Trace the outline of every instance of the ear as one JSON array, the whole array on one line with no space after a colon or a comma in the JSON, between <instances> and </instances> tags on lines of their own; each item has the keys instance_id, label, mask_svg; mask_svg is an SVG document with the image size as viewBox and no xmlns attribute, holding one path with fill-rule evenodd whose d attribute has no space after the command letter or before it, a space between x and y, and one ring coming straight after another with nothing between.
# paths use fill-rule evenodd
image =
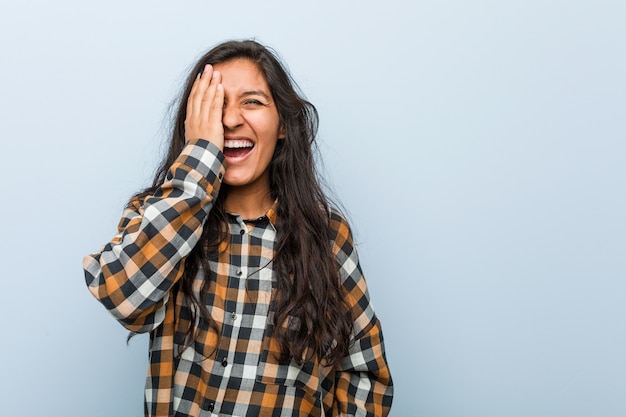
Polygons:
<instances>
[{"instance_id":1,"label":"ear","mask_svg":"<svg viewBox=\"0 0 626 417\"><path fill-rule=\"evenodd\" d=\"M278 140L284 140L286 136L284 126L282 123L279 129L278 136Z\"/></svg>"}]
</instances>

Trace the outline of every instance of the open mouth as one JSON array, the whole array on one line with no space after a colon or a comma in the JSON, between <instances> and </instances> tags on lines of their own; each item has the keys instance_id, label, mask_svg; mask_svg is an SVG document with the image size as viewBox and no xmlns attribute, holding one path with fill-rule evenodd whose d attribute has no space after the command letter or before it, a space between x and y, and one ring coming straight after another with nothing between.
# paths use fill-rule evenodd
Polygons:
<instances>
[{"instance_id":1,"label":"open mouth","mask_svg":"<svg viewBox=\"0 0 626 417\"><path fill-rule=\"evenodd\" d=\"M224 142L224 148L223 153L225 157L230 158L240 158L244 157L249 153L250 153L254 146L253 142L247 139L226 139Z\"/></svg>"}]
</instances>

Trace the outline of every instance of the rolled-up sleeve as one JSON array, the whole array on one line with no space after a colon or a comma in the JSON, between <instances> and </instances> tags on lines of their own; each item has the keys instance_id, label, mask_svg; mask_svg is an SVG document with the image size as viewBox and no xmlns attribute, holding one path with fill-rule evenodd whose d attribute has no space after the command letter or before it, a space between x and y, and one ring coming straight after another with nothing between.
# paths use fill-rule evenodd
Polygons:
<instances>
[{"instance_id":1,"label":"rolled-up sleeve","mask_svg":"<svg viewBox=\"0 0 626 417\"><path fill-rule=\"evenodd\" d=\"M117 235L97 252L85 257L83 263L86 283L90 291L123 326L134 332L149 332L162 322L172 286L183 276L184 261L201 237L204 222L217 197L224 172L223 155L217 147L208 141L200 139L188 143L168 172L164 183L152 195L141 198L135 198L130 201L119 223Z\"/></svg>"},{"instance_id":2,"label":"rolled-up sleeve","mask_svg":"<svg viewBox=\"0 0 626 417\"><path fill-rule=\"evenodd\" d=\"M354 320L353 339L348 356L341 360L335 370L335 384L334 401L331 416L360 416L375 417L388 415L391 407L393 395L393 384L386 358L381 326L372 306L365 281L349 227L344 218L337 214L333 214L334 228L338 231L333 243L333 251L337 260L341 279Z\"/></svg>"}]
</instances>

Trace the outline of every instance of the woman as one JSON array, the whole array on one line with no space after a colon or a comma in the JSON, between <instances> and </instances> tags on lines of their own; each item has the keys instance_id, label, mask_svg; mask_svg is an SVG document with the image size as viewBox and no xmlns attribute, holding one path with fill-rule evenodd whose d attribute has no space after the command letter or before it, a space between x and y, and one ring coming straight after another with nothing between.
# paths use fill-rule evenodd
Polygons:
<instances>
[{"instance_id":1,"label":"woman","mask_svg":"<svg viewBox=\"0 0 626 417\"><path fill-rule=\"evenodd\" d=\"M317 110L296 92L293 81L272 52L254 41L232 41L219 45L202 57L193 69L180 102L169 149L151 187L134 196L128 204L113 240L83 262L89 291L132 333L150 332L150 357L145 396L145 416L387 416L392 402L392 383L385 357L380 324L373 312L347 222L329 203L316 179L312 149L317 127Z\"/></svg>"}]
</instances>

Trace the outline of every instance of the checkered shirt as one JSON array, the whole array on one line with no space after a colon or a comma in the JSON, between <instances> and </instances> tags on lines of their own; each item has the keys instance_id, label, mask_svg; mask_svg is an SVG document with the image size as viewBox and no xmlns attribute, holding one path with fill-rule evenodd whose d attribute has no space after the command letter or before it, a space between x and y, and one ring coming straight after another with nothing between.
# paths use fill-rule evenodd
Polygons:
<instances>
[{"instance_id":1,"label":"checkered shirt","mask_svg":"<svg viewBox=\"0 0 626 417\"><path fill-rule=\"evenodd\" d=\"M277 214L274 207L264 217L253 222L244 222L240 216L230 215L230 241L222 244L217 253L209 257L212 274L209 291L198 298L205 301L218 332L201 320L196 320L197 331L192 344L181 352L182 335L190 323L192 306L176 285L183 275L185 258L200 239L204 223L218 194L224 171L224 156L213 144L202 139L188 143L170 170L163 185L150 198L131 200L120 222L117 235L97 252L84 258L85 278L90 291L122 325L132 332L150 332L149 362L145 392L145 415L153 417L186 416L386 416L390 410L393 393L392 381L386 361L380 324L372 308L348 224L337 212L332 212L332 225L336 235L332 242L332 249L338 263L341 280L354 318L353 343L348 356L332 367L323 367L316 356L300 365L294 362L279 363L275 355L281 350L273 336L272 290L276 287L272 260L274 256ZM200 270L193 284L193 289L199 295L203 274Z\"/></svg>"}]
</instances>

